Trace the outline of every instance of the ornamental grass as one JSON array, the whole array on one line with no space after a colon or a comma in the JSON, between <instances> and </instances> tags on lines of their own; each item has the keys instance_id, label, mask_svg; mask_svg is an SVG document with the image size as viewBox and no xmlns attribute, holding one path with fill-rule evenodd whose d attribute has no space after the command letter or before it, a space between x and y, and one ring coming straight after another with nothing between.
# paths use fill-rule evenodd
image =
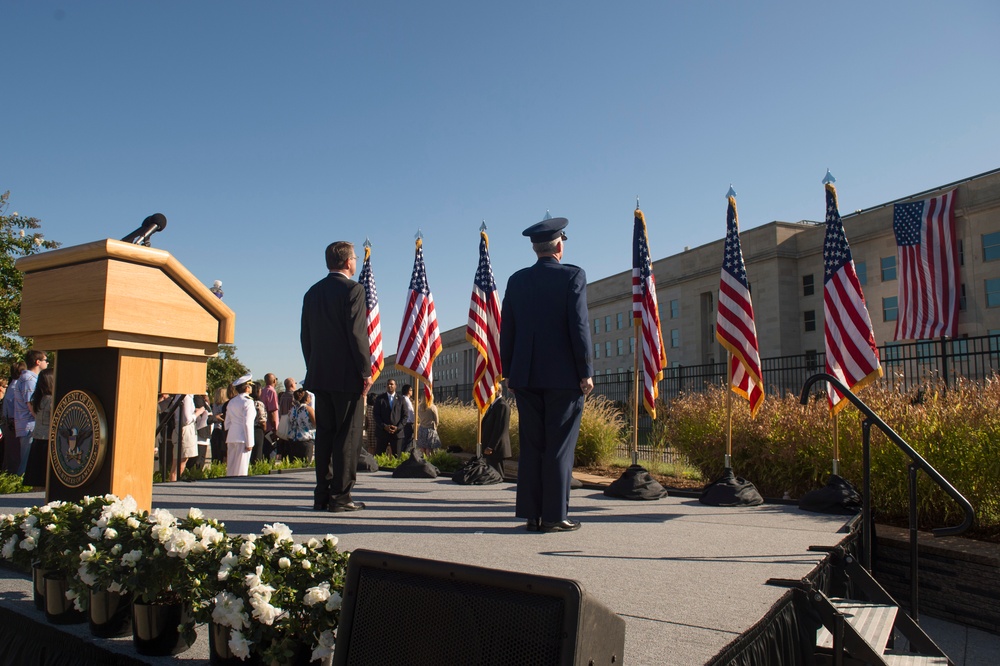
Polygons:
<instances>
[{"instance_id":1,"label":"ornamental grass","mask_svg":"<svg viewBox=\"0 0 1000 666\"><path fill-rule=\"evenodd\" d=\"M939 383L902 391L877 385L864 390L859 397L906 442L972 503L976 513L976 535L1000 538L1000 392L1000 382L994 379L983 383L960 381L948 388ZM755 419L751 419L746 400L733 399L733 470L754 483L764 497L798 496L824 485L830 474L833 454L833 427L825 395L816 396L804 408L795 395L783 397L767 396ZM710 386L703 392L683 395L662 406L664 419L658 421L660 444L674 447L709 478L716 478L722 471L725 448L725 389ZM908 518L908 458L873 425L871 435L873 509L878 520L903 524ZM840 474L860 489L862 481L862 414L851 405L839 413L840 447ZM924 474L918 474L918 513L921 529L958 524L962 518L961 508Z\"/></svg>"}]
</instances>

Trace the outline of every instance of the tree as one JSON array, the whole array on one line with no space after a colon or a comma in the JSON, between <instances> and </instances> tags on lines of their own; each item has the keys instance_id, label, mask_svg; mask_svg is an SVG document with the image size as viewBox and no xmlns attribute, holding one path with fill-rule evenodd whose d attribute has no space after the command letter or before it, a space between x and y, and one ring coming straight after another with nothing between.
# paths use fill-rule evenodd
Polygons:
<instances>
[{"instance_id":1,"label":"tree","mask_svg":"<svg viewBox=\"0 0 1000 666\"><path fill-rule=\"evenodd\" d=\"M208 359L207 370L207 388L210 396L220 387L225 387L241 376L250 371L236 356L236 345L220 344L218 357Z\"/></svg>"},{"instance_id":2,"label":"tree","mask_svg":"<svg viewBox=\"0 0 1000 666\"><path fill-rule=\"evenodd\" d=\"M7 362L23 359L25 353L31 347L32 341L19 335L21 295L23 283L22 274L15 268L15 263L20 257L32 255L41 251L59 247L60 243L45 239L39 229L41 225L40 221L33 217L23 217L16 211L7 216L9 191L0 195L0 357Z\"/></svg>"}]
</instances>

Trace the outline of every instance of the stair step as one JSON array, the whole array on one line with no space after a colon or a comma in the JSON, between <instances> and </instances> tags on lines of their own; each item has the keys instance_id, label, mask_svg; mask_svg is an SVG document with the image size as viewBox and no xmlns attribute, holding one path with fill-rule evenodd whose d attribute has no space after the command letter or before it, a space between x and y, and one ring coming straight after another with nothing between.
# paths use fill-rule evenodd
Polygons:
<instances>
[{"instance_id":1,"label":"stair step","mask_svg":"<svg viewBox=\"0 0 1000 666\"><path fill-rule=\"evenodd\" d=\"M855 600L834 598L830 600L836 609L844 615L846 620L878 654L884 651L892 631L898 607L892 605L874 604L862 602ZM833 635L823 626L817 633L817 647L833 648Z\"/></svg>"},{"instance_id":2,"label":"stair step","mask_svg":"<svg viewBox=\"0 0 1000 666\"><path fill-rule=\"evenodd\" d=\"M890 666L948 666L949 661L946 657L930 656L914 654L907 652L902 652L893 650L885 651L883 656L886 663Z\"/></svg>"}]
</instances>

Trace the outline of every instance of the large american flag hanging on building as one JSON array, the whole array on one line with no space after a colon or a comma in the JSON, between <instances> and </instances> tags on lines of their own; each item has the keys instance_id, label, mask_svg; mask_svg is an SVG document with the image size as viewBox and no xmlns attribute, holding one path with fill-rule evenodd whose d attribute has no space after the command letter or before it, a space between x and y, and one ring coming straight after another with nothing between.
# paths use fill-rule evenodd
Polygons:
<instances>
[{"instance_id":1,"label":"large american flag hanging on building","mask_svg":"<svg viewBox=\"0 0 1000 666\"><path fill-rule=\"evenodd\" d=\"M826 372L837 378L856 393L883 375L871 322L839 212L836 189L831 181L825 184L826 194L826 230L823 255L825 272L824 281L824 313ZM828 384L828 399L833 415L847 405L838 389Z\"/></svg>"},{"instance_id":2,"label":"large american flag hanging on building","mask_svg":"<svg viewBox=\"0 0 1000 666\"><path fill-rule=\"evenodd\" d=\"M422 247L422 239L418 238L416 242L415 257L407 301L402 323L396 357L396 367L418 380L423 380L425 393L429 405L433 400L432 388L433 384L432 365L435 358L441 353L442 345L432 295L429 288Z\"/></svg>"},{"instance_id":3,"label":"large american flag hanging on building","mask_svg":"<svg viewBox=\"0 0 1000 666\"><path fill-rule=\"evenodd\" d=\"M466 336L467 341L478 351L473 388L473 396L480 413L484 413L494 400L497 388L502 378L502 370L499 352L499 339L501 324L501 310L489 255L487 234L484 229L480 234L479 261L472 292Z\"/></svg>"},{"instance_id":4,"label":"large american flag hanging on building","mask_svg":"<svg viewBox=\"0 0 1000 666\"><path fill-rule=\"evenodd\" d=\"M894 206L893 224L898 252L898 313L894 339L926 339L945 335L955 338L958 333L959 297L959 266L955 226L955 189L940 196L920 201L898 204Z\"/></svg>"},{"instance_id":5,"label":"large american flag hanging on building","mask_svg":"<svg viewBox=\"0 0 1000 666\"><path fill-rule=\"evenodd\" d=\"M359 276L359 283L364 287L366 296L367 332L369 342L372 382L376 381L384 366L384 356L377 291L370 261L371 249L367 243L364 249L365 255L362 270Z\"/></svg>"},{"instance_id":6,"label":"large american flag hanging on building","mask_svg":"<svg viewBox=\"0 0 1000 666\"><path fill-rule=\"evenodd\" d=\"M635 333L640 344L637 345L636 354L641 354L640 368L642 373L642 401L645 408L652 418L656 418L656 400L658 396L658 384L663 376L663 369L667 363L661 331L654 276L651 265L646 226L643 212L637 208L634 214L632 289L633 315L635 324Z\"/></svg>"},{"instance_id":7,"label":"large american flag hanging on building","mask_svg":"<svg viewBox=\"0 0 1000 666\"><path fill-rule=\"evenodd\" d=\"M755 415L764 399L762 373L750 289L740 243L735 194L732 190L728 196L727 230L718 301L716 338L730 354L729 371L731 389L748 400L750 404L751 416Z\"/></svg>"}]
</instances>

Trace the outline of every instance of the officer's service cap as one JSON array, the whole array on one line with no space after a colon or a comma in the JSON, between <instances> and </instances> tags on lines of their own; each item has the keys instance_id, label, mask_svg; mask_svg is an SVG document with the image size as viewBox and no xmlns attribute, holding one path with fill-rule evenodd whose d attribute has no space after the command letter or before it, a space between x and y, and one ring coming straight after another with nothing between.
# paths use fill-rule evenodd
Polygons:
<instances>
[{"instance_id":1,"label":"officer's service cap","mask_svg":"<svg viewBox=\"0 0 1000 666\"><path fill-rule=\"evenodd\" d=\"M562 231L568 224L568 218L557 217L543 220L529 227L522 232L522 235L529 237L532 243L540 243L554 240L559 238L566 239L566 234Z\"/></svg>"}]
</instances>

